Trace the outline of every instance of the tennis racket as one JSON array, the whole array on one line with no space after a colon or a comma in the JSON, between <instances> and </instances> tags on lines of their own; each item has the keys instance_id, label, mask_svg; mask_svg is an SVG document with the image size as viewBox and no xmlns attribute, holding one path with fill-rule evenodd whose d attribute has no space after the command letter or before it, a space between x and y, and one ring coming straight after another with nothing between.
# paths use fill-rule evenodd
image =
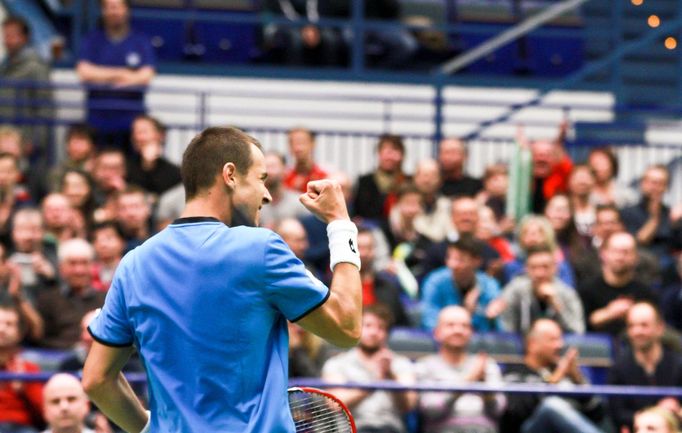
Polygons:
<instances>
[{"instance_id":1,"label":"tennis racket","mask_svg":"<svg viewBox=\"0 0 682 433\"><path fill-rule=\"evenodd\" d=\"M290 408L296 429L296 433L356 433L356 427L350 412L344 403L333 395L319 389L307 387L293 387L288 390Z\"/></svg>"}]
</instances>

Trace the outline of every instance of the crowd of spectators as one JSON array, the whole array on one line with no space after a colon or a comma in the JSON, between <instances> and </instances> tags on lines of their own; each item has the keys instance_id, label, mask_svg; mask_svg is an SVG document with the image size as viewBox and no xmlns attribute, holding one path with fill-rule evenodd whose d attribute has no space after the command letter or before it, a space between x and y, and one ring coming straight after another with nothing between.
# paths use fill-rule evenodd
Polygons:
<instances>
[{"instance_id":1,"label":"crowd of spectators","mask_svg":"<svg viewBox=\"0 0 682 433\"><path fill-rule=\"evenodd\" d=\"M376 168L354 180L338 169L315 162L315 132L300 126L288 131L289 152L285 155L266 149L267 183L273 201L262 209L261 225L278 233L310 271L324 281L330 277L325 226L304 210L297 198L311 179L333 178L342 185L351 215L359 228L358 242L365 313L360 346L339 354L291 324L291 376L321 377L332 382L394 380L406 386L417 383L586 383L575 348L564 351L564 334L607 333L618 350L607 380L614 384L682 386L681 323L682 297L682 203L663 202L672 175L664 165L651 165L643 175L637 191L616 182L618 164L613 148L594 148L584 161L573 161L563 145L566 123L555 140L527 141L521 133L515 158L488 166L480 179L467 173L467 143L452 136L440 141L436 158L420 160L412 174L403 169L406 149L401 136L386 134L376 140ZM86 39L77 70L83 83L97 84L89 91L87 123L72 125L66 135L65 158L48 168L34 157L40 135L14 125L0 125L0 372L38 372L38 366L22 358L22 347L60 350L70 355L61 366L62 371L79 371L91 340L85 328L93 310L101 306L121 257L178 218L184 199L179 168L164 157L165 127L159 120L143 111L143 88L154 75L153 56L143 37L129 28L129 11L124 0L103 0L103 28ZM428 432L603 432L611 422L619 432L632 431L637 413L644 423L655 422L657 413L679 418L682 414L677 398L603 399L596 397L569 399L532 395L510 398L503 394L395 392L339 389L335 392L351 407L361 432L405 432L408 414L418 413L419 422ZM84 422L101 433L115 428L89 409L81 391L69 376L59 375L44 387L31 382L0 382L0 431L35 432L47 425L55 433L67 417L86 433ZM526 338L523 362L501 368L490 355L467 351L473 334L510 332ZM392 325L432 332L439 351L415 362L387 348ZM3 25L3 31L26 37L23 21L11 17ZM305 27L298 36L273 28L273 38L309 40ZM60 399L68 399L67 415L55 415ZM17 59L39 66L28 50ZM129 370L141 371L139 360L132 359ZM8 50L11 63L21 49ZM283 8L288 2L270 2Z\"/></svg>"}]
</instances>

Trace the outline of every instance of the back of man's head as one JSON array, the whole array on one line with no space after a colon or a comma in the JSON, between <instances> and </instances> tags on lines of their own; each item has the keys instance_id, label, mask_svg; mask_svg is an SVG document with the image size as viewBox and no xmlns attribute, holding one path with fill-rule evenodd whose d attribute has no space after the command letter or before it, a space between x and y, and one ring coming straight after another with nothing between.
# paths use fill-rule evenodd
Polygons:
<instances>
[{"instance_id":1,"label":"back of man's head","mask_svg":"<svg viewBox=\"0 0 682 433\"><path fill-rule=\"evenodd\" d=\"M186 193L186 201L193 199L199 194L208 190L215 184L217 177L221 175L224 165L230 162L234 164L237 172L246 175L252 163L252 144L261 150L261 144L254 138L236 128L230 127L213 127L205 130L195 136L183 154L181 169L182 180Z\"/></svg>"}]
</instances>

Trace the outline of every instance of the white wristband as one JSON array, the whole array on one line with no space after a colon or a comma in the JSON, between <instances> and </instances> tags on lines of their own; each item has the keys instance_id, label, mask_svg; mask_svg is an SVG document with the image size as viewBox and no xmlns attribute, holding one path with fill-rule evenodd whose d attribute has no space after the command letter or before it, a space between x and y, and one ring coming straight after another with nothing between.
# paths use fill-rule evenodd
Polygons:
<instances>
[{"instance_id":1,"label":"white wristband","mask_svg":"<svg viewBox=\"0 0 682 433\"><path fill-rule=\"evenodd\" d=\"M335 220L327 225L327 235L329 240L330 260L330 267L333 273L335 265L342 262L351 263L360 269L360 260L358 251L357 240L358 230L354 223L348 220Z\"/></svg>"},{"instance_id":2,"label":"white wristband","mask_svg":"<svg viewBox=\"0 0 682 433\"><path fill-rule=\"evenodd\" d=\"M149 433L150 429L151 421L151 413L148 409L146 412L148 416L148 419L146 424L142 430L141 429L140 433Z\"/></svg>"}]
</instances>

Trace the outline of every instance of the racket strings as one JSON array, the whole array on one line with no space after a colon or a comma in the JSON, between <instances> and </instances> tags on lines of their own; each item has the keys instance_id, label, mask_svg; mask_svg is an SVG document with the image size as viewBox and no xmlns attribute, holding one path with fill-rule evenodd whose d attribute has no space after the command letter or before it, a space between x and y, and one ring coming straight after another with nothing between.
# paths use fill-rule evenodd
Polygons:
<instances>
[{"instance_id":1,"label":"racket strings","mask_svg":"<svg viewBox=\"0 0 682 433\"><path fill-rule=\"evenodd\" d=\"M332 432L339 433L351 432L348 419L342 407L332 400L320 395L313 395L301 393L292 393L290 396L290 406L297 433L328 433Z\"/></svg>"}]
</instances>

